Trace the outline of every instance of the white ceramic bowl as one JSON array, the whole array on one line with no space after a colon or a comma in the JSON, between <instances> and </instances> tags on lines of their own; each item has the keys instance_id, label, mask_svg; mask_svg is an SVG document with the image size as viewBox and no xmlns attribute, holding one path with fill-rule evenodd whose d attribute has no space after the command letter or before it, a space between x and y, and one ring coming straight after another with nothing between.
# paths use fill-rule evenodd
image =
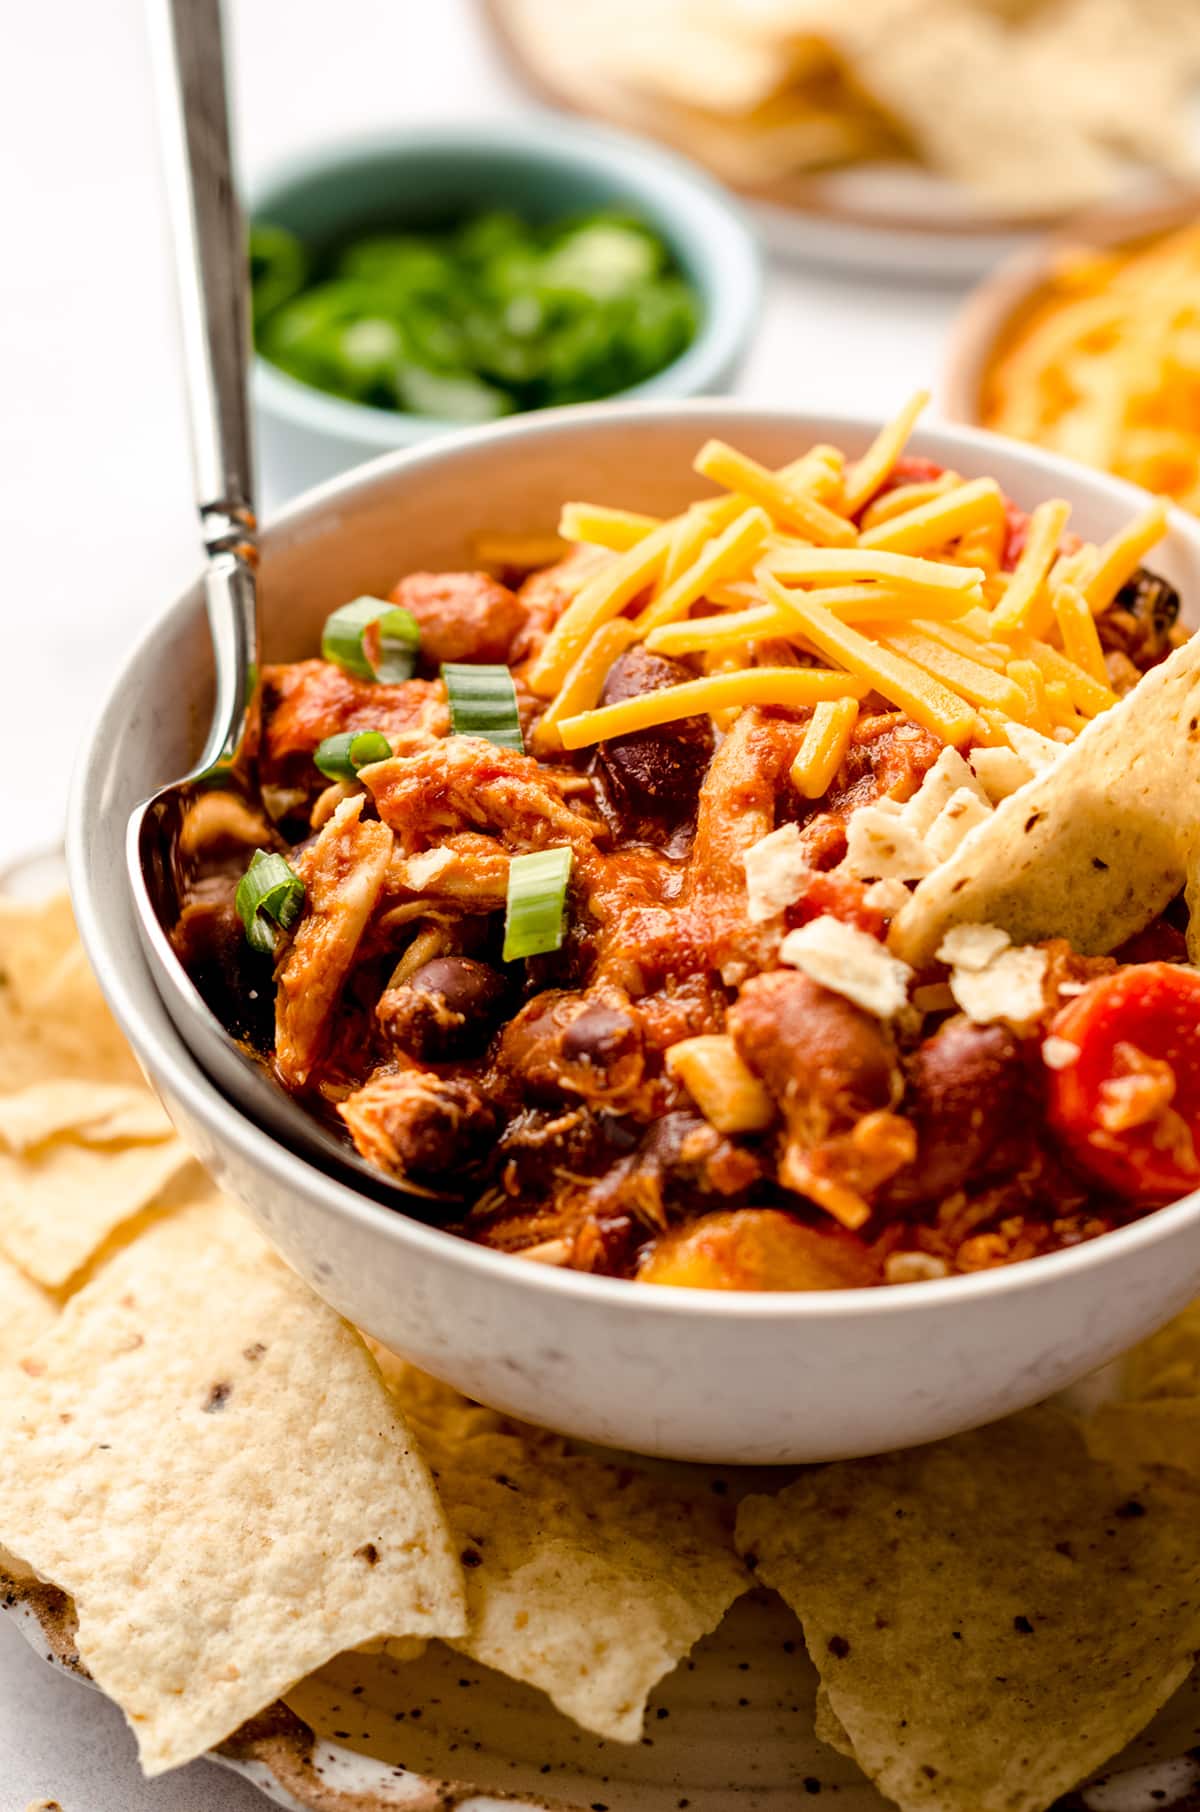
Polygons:
<instances>
[{"instance_id":1,"label":"white ceramic bowl","mask_svg":"<svg viewBox=\"0 0 1200 1812\"><path fill-rule=\"evenodd\" d=\"M1085 1375L1178 1311L1200 1287L1200 1193L1090 1244L1006 1269L931 1283L841 1293L751 1294L693 1292L559 1271L480 1248L364 1199L311 1168L231 1108L197 1067L171 1025L141 956L125 880L123 842L127 813L148 791L183 771L197 750L209 708L212 664L198 583L155 622L130 655L84 747L70 812L69 867L82 936L115 1012L183 1136L313 1287L356 1323L469 1395L582 1438L652 1454L733 1463L791 1462L861 1454L937 1438L1032 1403ZM345 597L378 590L407 569L456 565L473 530L548 531L567 496L667 512L697 494L690 458L703 439L716 433L776 467L816 440L862 450L874 429L866 422L705 402L581 408L504 424L384 458L300 499L265 533L262 593L266 656L277 661L312 653L325 612ZM1083 534L1102 538L1143 502L1120 482L970 429L932 428L919 432L914 448L967 474L992 473L1023 507L1051 494L1066 497ZM1200 523L1178 516L1155 564L1200 605Z\"/></svg>"}]
</instances>

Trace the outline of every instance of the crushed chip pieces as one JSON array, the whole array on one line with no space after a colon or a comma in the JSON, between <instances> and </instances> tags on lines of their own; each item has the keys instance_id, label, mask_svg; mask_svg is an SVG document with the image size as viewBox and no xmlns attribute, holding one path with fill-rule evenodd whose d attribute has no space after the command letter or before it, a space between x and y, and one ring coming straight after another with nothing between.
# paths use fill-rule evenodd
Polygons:
<instances>
[{"instance_id":1,"label":"crushed chip pieces","mask_svg":"<svg viewBox=\"0 0 1200 1812\"><path fill-rule=\"evenodd\" d=\"M908 1812L1038 1812L1117 1752L1145 1724L1188 1674L1200 1637L1200 1495L1159 1482L1125 1498L1107 1468L1088 1457L1082 1439L1064 1416L1045 1409L922 1449L809 1470L775 1497L750 1497L739 1508L738 1541L763 1583L773 1585L797 1612L824 1691L820 1735L851 1754L882 1792Z\"/></svg>"},{"instance_id":2,"label":"crushed chip pieces","mask_svg":"<svg viewBox=\"0 0 1200 1812\"><path fill-rule=\"evenodd\" d=\"M780 949L780 961L797 968L822 985L882 1019L893 1017L905 1005L912 971L889 953L875 938L835 917L824 915L787 934Z\"/></svg>"},{"instance_id":3,"label":"crushed chip pieces","mask_svg":"<svg viewBox=\"0 0 1200 1812\"><path fill-rule=\"evenodd\" d=\"M775 917L800 898L805 880L810 871L799 830L795 824L788 823L762 838L745 851L743 858L747 884L748 914L751 923L763 923Z\"/></svg>"},{"instance_id":4,"label":"crushed chip pieces","mask_svg":"<svg viewBox=\"0 0 1200 1812\"><path fill-rule=\"evenodd\" d=\"M681 1468L641 1469L636 1462L568 1453L558 1439L507 1422L387 1358L384 1369L424 1451L464 1557L469 1633L452 1644L480 1662L540 1689L583 1728L625 1744L641 1738L646 1701L655 1684L681 1661L751 1583L733 1551L729 1529L706 1472Z\"/></svg>"},{"instance_id":5,"label":"crushed chip pieces","mask_svg":"<svg viewBox=\"0 0 1200 1812\"><path fill-rule=\"evenodd\" d=\"M232 1207L211 1196L157 1223L111 1262L71 1303L14 1374L0 1406L0 1541L76 1602L79 1654L98 1684L125 1709L150 1775L202 1754L315 1666L356 1643L387 1635L458 1635L466 1628L460 1570L431 1482L360 1338L304 1287Z\"/></svg>"},{"instance_id":6,"label":"crushed chip pieces","mask_svg":"<svg viewBox=\"0 0 1200 1812\"><path fill-rule=\"evenodd\" d=\"M847 852L840 866L841 871L854 878L866 880L919 880L933 870L934 860L921 834L900 815L888 812L877 805L862 805L851 816L846 825Z\"/></svg>"},{"instance_id":7,"label":"crushed chip pieces","mask_svg":"<svg viewBox=\"0 0 1200 1812\"><path fill-rule=\"evenodd\" d=\"M1045 1008L1045 981L1048 965L1047 951L1034 947L1004 948L981 967L957 967L951 971L949 986L957 1004L973 1023L983 1025L1002 1022L1020 1030L1035 1022Z\"/></svg>"},{"instance_id":8,"label":"crushed chip pieces","mask_svg":"<svg viewBox=\"0 0 1200 1812\"><path fill-rule=\"evenodd\" d=\"M1200 880L1193 848L1193 805L1200 779L1200 638L1192 638L1141 678L1135 691L1091 721L1072 744L1061 746L1052 763L1017 793L1002 800L986 823L975 829L952 856L924 879L892 926L890 942L897 955L918 966L927 961L952 925L973 920L998 924L1019 944L1061 935L1083 954L1105 954L1150 921L1187 882L1192 895ZM1018 754L1027 759L1024 736Z\"/></svg>"}]
</instances>

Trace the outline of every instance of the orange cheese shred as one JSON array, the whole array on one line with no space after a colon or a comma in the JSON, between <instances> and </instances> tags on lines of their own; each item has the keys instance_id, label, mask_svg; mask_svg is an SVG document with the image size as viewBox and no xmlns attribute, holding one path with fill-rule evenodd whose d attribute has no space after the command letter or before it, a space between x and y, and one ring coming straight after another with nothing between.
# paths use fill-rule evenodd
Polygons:
<instances>
[{"instance_id":1,"label":"orange cheese shred","mask_svg":"<svg viewBox=\"0 0 1200 1812\"><path fill-rule=\"evenodd\" d=\"M656 727L682 717L734 707L771 704L798 709L841 697L862 697L869 688L867 683L844 673L819 669L757 667L737 672L717 674L637 696L563 720L558 727L566 749L579 749L604 739Z\"/></svg>"},{"instance_id":2,"label":"orange cheese shred","mask_svg":"<svg viewBox=\"0 0 1200 1812\"><path fill-rule=\"evenodd\" d=\"M794 614L799 632L828 660L836 661L945 741L959 746L969 741L976 726L976 713L968 703L910 661L877 644L821 607L810 595L789 590L768 574L763 580L769 599Z\"/></svg>"},{"instance_id":3,"label":"orange cheese shred","mask_svg":"<svg viewBox=\"0 0 1200 1812\"><path fill-rule=\"evenodd\" d=\"M857 721L858 705L855 700L844 698L834 701L824 701L815 706L790 772L791 781L803 796L810 799L820 798L828 790L843 760Z\"/></svg>"}]
</instances>

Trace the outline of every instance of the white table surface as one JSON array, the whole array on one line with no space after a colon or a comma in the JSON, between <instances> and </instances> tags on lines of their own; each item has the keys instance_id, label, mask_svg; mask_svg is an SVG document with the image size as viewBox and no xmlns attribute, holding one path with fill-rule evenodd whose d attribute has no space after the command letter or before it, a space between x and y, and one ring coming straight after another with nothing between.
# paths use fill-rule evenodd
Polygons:
<instances>
[{"instance_id":1,"label":"white table surface","mask_svg":"<svg viewBox=\"0 0 1200 1812\"><path fill-rule=\"evenodd\" d=\"M59 841L76 743L131 637L189 580L197 561L173 302L140 0L39 0L12 11L3 32L6 80L0 132L0 560L0 866ZM295 148L351 132L421 119L504 115L527 106L477 28L470 0L226 0L233 31L242 166L250 173ZM750 398L884 413L935 376L946 329L960 298L954 291L794 267L772 269L763 321L739 389ZM245 1786L204 1763L149 1786L141 1781L121 1718L95 1696L50 1673L0 1619L0 1812L20 1812L34 1796L57 1796L67 1812L233 1812L264 1803ZM268 471L261 487L267 511L279 498Z\"/></svg>"}]
</instances>

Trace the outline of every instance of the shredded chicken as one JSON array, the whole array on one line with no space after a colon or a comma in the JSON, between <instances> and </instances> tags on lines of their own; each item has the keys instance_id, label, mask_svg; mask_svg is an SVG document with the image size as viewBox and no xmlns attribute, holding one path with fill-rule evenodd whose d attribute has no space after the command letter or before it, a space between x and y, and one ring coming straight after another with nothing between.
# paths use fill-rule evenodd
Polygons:
<instances>
[{"instance_id":1,"label":"shredded chicken","mask_svg":"<svg viewBox=\"0 0 1200 1812\"><path fill-rule=\"evenodd\" d=\"M497 833L508 849L529 850L564 842L590 846L600 823L565 805L553 772L529 756L501 748L481 738L458 735L415 754L382 762L363 770L362 778L372 794L381 819L395 831L400 849L409 857L469 828Z\"/></svg>"},{"instance_id":2,"label":"shredded chicken","mask_svg":"<svg viewBox=\"0 0 1200 1812\"><path fill-rule=\"evenodd\" d=\"M276 1029L276 1065L286 1083L299 1088L307 1082L327 1040L330 1020L381 891L394 841L386 825L361 819L365 800L361 794L343 802L296 865L307 889L303 915L277 970Z\"/></svg>"},{"instance_id":3,"label":"shredded chicken","mask_svg":"<svg viewBox=\"0 0 1200 1812\"><path fill-rule=\"evenodd\" d=\"M247 803L240 795L222 790L214 790L200 794L189 807L180 828L178 842L180 853L187 857L257 846L272 847L273 834L263 813Z\"/></svg>"},{"instance_id":4,"label":"shredded chicken","mask_svg":"<svg viewBox=\"0 0 1200 1812\"><path fill-rule=\"evenodd\" d=\"M332 663L316 659L264 668L262 685L263 707L262 759L267 778L289 757L309 757L326 736L352 731L377 730L383 733L393 750L411 750L445 736L449 729L449 713L442 681L411 680L391 686L358 679Z\"/></svg>"},{"instance_id":5,"label":"shredded chicken","mask_svg":"<svg viewBox=\"0 0 1200 1812\"><path fill-rule=\"evenodd\" d=\"M475 832L464 832L449 836L427 850L411 855L395 854L389 866L385 887L386 897L413 895L433 903L451 904L467 912L491 912L505 909L510 857L498 839Z\"/></svg>"},{"instance_id":6,"label":"shredded chicken","mask_svg":"<svg viewBox=\"0 0 1200 1812\"><path fill-rule=\"evenodd\" d=\"M412 1069L376 1077L339 1104L338 1110L362 1155L389 1175L450 1194L458 1193L466 1169L486 1155L498 1132L499 1116L476 1083Z\"/></svg>"}]
</instances>

